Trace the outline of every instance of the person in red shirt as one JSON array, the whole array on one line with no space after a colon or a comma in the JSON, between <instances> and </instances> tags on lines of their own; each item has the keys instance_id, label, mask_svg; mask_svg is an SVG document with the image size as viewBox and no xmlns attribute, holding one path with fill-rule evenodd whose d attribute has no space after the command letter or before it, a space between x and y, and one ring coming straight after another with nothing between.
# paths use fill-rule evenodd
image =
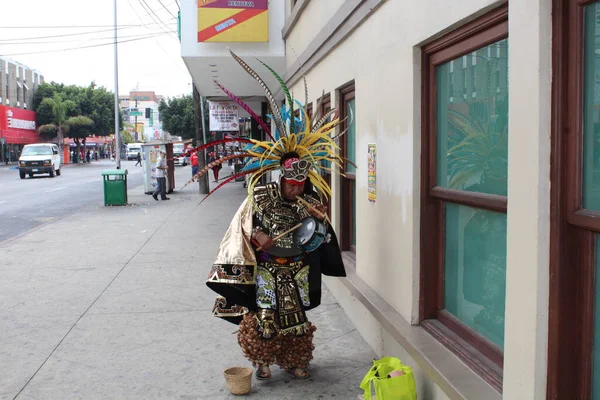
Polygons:
<instances>
[{"instance_id":1,"label":"person in red shirt","mask_svg":"<svg viewBox=\"0 0 600 400\"><path fill-rule=\"evenodd\" d=\"M198 172L198 157L197 152L192 152L191 157L190 155L190 160L192 171L192 176L195 176Z\"/></svg>"}]
</instances>

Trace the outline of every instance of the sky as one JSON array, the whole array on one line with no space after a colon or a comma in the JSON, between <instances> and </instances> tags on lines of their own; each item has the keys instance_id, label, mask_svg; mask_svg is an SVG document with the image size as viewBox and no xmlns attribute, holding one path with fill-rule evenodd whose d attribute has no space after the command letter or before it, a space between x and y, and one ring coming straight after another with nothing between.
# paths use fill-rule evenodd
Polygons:
<instances>
[{"instance_id":1,"label":"sky","mask_svg":"<svg viewBox=\"0 0 600 400\"><path fill-rule=\"evenodd\" d=\"M47 82L53 81L70 85L88 86L92 81L114 92L114 0L28 0L24 1L2 1L2 10L0 14L0 56L9 58L41 72ZM191 78L180 56L180 45L177 35L177 11L181 0L117 0L118 70L118 95L125 95L134 89L155 91L159 95L174 97L192 92Z\"/></svg>"}]
</instances>

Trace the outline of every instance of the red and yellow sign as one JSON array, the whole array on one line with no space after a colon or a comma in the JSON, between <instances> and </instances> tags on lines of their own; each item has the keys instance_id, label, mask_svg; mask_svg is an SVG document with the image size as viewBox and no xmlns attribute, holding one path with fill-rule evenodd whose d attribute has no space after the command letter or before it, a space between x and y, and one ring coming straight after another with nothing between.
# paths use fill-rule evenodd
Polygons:
<instances>
[{"instance_id":1,"label":"red and yellow sign","mask_svg":"<svg viewBox=\"0 0 600 400\"><path fill-rule=\"evenodd\" d=\"M198 0L198 42L268 42L268 0Z\"/></svg>"}]
</instances>

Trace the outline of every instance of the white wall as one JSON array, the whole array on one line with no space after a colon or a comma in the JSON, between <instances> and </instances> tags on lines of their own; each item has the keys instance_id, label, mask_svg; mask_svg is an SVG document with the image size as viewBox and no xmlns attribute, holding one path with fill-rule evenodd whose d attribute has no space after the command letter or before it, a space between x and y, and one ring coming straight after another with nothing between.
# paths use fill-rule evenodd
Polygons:
<instances>
[{"instance_id":1,"label":"white wall","mask_svg":"<svg viewBox=\"0 0 600 400\"><path fill-rule=\"evenodd\" d=\"M323 60L306 74L310 101L315 101L323 90L332 94L332 105L337 106L336 89L354 79L356 89L357 163L357 274L409 322L418 323L420 250L420 198L421 128L420 123L421 45L502 3L495 0L467 0L460 2L448 2L444 0L388 0ZM504 399L529 399L545 398L546 372L548 273L550 86L551 71L550 56L551 47L550 0L511 2L509 47L510 83L509 185ZM296 51L306 46L300 37L319 31L323 27L308 21L321 21L313 0L289 38ZM367 201L367 147L369 143L377 143L377 202L372 204ZM296 98L304 99L304 86L301 81L292 86ZM339 228L339 206L334 202L334 224ZM288 53L286 66L297 57ZM335 194L339 193L338 184L334 182ZM430 251L426 245L420 251Z\"/></svg>"},{"instance_id":2,"label":"white wall","mask_svg":"<svg viewBox=\"0 0 600 400\"><path fill-rule=\"evenodd\" d=\"M551 114L551 48L552 26L551 20L552 0L539 0L535 2L512 2L509 9L509 131L507 277L506 288L507 292L505 326L504 395L506 399L529 400L546 399L546 387L548 330L550 201L550 136Z\"/></svg>"},{"instance_id":3,"label":"white wall","mask_svg":"<svg viewBox=\"0 0 600 400\"><path fill-rule=\"evenodd\" d=\"M442 0L387 1L368 19L314 68L307 73L309 100L315 100L324 90L333 94L336 89L354 79L356 88L357 160L359 167L356 178L357 194L357 273L407 320L416 323L418 319L420 185L420 44L461 21L498 2L490 0L473 0L449 3ZM373 205L367 201L367 147L369 143L377 143L377 202ZM299 81L293 88L296 98L304 98L304 85ZM301 18L313 19L308 6ZM337 96L332 96L332 104L337 106ZM340 212L334 206L334 214ZM339 217L335 223L339 228Z\"/></svg>"},{"instance_id":4,"label":"white wall","mask_svg":"<svg viewBox=\"0 0 600 400\"><path fill-rule=\"evenodd\" d=\"M329 21L343 4L346 0L326 0L328 1L310 0L306 6L296 24L286 39L285 45L286 49L286 66L289 68L318 34L320 31Z\"/></svg>"}]
</instances>

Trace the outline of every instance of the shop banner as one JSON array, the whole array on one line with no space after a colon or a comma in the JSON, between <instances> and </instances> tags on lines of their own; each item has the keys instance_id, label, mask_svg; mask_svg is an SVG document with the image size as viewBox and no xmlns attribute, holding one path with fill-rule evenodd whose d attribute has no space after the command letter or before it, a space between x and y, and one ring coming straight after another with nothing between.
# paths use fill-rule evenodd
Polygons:
<instances>
[{"instance_id":1,"label":"shop banner","mask_svg":"<svg viewBox=\"0 0 600 400\"><path fill-rule=\"evenodd\" d=\"M212 131L239 131L239 107L237 104L229 102L215 102L209 101L209 129Z\"/></svg>"},{"instance_id":2,"label":"shop banner","mask_svg":"<svg viewBox=\"0 0 600 400\"><path fill-rule=\"evenodd\" d=\"M5 106L0 106L0 138L1 136L6 144L27 144L36 143L42 141L40 136L36 130L36 113L33 111Z\"/></svg>"},{"instance_id":3,"label":"shop banner","mask_svg":"<svg viewBox=\"0 0 600 400\"><path fill-rule=\"evenodd\" d=\"M198 42L268 42L268 0L197 0L198 10Z\"/></svg>"}]
</instances>

